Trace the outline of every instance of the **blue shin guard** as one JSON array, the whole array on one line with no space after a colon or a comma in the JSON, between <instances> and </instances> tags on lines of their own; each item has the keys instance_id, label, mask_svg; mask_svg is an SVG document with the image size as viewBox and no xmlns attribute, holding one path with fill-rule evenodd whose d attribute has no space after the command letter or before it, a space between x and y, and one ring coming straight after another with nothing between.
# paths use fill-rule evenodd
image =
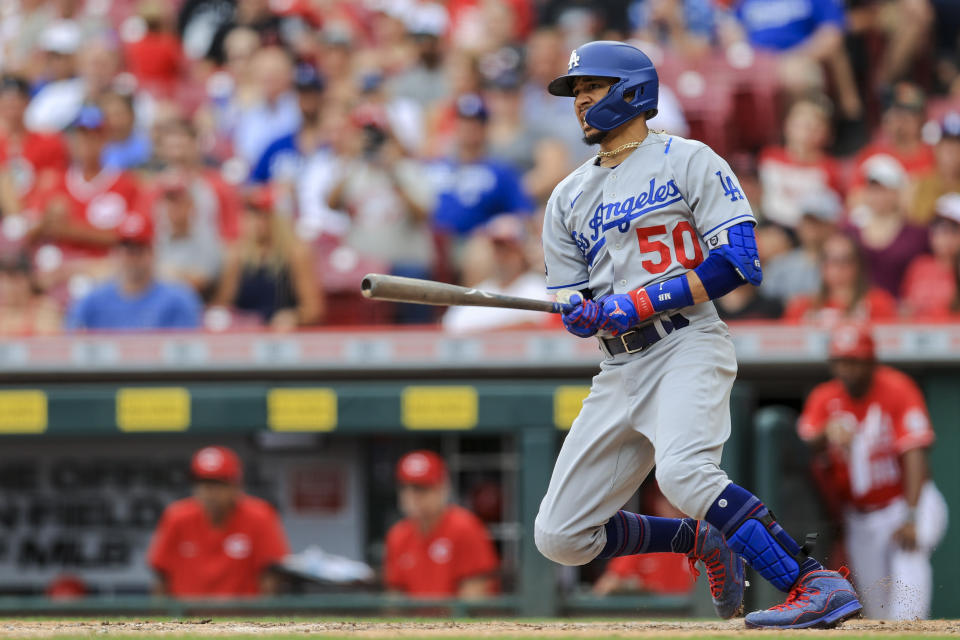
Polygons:
<instances>
[{"instance_id":1,"label":"blue shin guard","mask_svg":"<svg viewBox=\"0 0 960 640\"><path fill-rule=\"evenodd\" d=\"M753 494L731 482L708 510L706 520L720 528L726 537L730 548L745 558L750 565L762 576L781 591L788 592L799 577L813 571L824 568L819 562L807 554L779 524L764 504Z\"/></svg>"},{"instance_id":2,"label":"blue shin guard","mask_svg":"<svg viewBox=\"0 0 960 640\"><path fill-rule=\"evenodd\" d=\"M728 539L729 546L736 552L745 558L752 567L779 590L788 592L799 575L800 563L794 555L789 554L782 544L774 537L760 520L748 519L738 527Z\"/></svg>"}]
</instances>

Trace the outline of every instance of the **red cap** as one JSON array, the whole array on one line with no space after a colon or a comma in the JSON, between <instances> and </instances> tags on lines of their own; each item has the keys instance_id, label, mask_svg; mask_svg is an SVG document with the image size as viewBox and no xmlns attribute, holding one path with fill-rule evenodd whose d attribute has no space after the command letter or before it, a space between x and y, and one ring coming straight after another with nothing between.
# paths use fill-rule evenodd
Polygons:
<instances>
[{"instance_id":1,"label":"red cap","mask_svg":"<svg viewBox=\"0 0 960 640\"><path fill-rule=\"evenodd\" d=\"M210 446L199 450L194 455L191 461L191 473L195 480L216 480L238 485L242 477L242 466L237 454L229 448L220 446Z\"/></svg>"},{"instance_id":2,"label":"red cap","mask_svg":"<svg viewBox=\"0 0 960 640\"><path fill-rule=\"evenodd\" d=\"M122 242L146 245L152 244L153 238L153 228L152 221L144 215L138 212L129 212L117 229L120 241Z\"/></svg>"},{"instance_id":3,"label":"red cap","mask_svg":"<svg viewBox=\"0 0 960 640\"><path fill-rule=\"evenodd\" d=\"M402 484L425 486L433 486L441 484L447 481L447 468L442 458L434 452L426 450L417 450L409 453L402 457L397 466L396 474L398 482Z\"/></svg>"},{"instance_id":4,"label":"red cap","mask_svg":"<svg viewBox=\"0 0 960 640\"><path fill-rule=\"evenodd\" d=\"M869 327L862 325L844 325L835 329L831 337L829 352L830 358L845 358L871 360L875 359L875 345Z\"/></svg>"}]
</instances>

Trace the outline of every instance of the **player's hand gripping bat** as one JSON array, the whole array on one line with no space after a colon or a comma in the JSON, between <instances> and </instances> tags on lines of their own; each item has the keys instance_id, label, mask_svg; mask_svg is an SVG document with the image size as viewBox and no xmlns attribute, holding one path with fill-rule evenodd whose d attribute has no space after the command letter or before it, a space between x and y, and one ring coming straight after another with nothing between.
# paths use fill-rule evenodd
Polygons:
<instances>
[{"instance_id":1,"label":"player's hand gripping bat","mask_svg":"<svg viewBox=\"0 0 960 640\"><path fill-rule=\"evenodd\" d=\"M476 306L495 307L539 311L550 313L563 313L573 308L567 304L498 294L460 286L426 280L379 274L368 274L362 279L361 286L362 295L368 298L420 304L447 306Z\"/></svg>"}]
</instances>

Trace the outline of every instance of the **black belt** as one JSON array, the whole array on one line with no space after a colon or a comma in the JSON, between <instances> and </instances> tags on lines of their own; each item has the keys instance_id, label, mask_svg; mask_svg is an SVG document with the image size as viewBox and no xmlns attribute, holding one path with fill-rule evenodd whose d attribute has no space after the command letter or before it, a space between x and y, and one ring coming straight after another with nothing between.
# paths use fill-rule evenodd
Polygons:
<instances>
[{"instance_id":1,"label":"black belt","mask_svg":"<svg viewBox=\"0 0 960 640\"><path fill-rule=\"evenodd\" d=\"M612 356L622 353L635 353L643 351L661 339L654 323L650 323L612 338L599 338L608 352ZM682 329L691 323L681 314L677 313L661 320L666 335L675 330Z\"/></svg>"}]
</instances>

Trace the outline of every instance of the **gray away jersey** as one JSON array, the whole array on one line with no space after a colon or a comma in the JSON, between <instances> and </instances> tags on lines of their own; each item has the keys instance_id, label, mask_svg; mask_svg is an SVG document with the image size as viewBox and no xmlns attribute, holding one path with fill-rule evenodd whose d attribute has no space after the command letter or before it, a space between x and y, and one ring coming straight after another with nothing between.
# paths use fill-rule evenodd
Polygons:
<instances>
[{"instance_id":1,"label":"gray away jersey","mask_svg":"<svg viewBox=\"0 0 960 640\"><path fill-rule=\"evenodd\" d=\"M641 145L620 164L612 169L596 166L593 158L568 175L554 190L546 206L543 235L548 290L589 288L595 297L624 293L677 276L698 265L706 257L709 247L719 245L727 228L743 222L756 222L738 181L727 163L705 144L672 135L650 132ZM716 317L712 302L697 310Z\"/></svg>"}]
</instances>

